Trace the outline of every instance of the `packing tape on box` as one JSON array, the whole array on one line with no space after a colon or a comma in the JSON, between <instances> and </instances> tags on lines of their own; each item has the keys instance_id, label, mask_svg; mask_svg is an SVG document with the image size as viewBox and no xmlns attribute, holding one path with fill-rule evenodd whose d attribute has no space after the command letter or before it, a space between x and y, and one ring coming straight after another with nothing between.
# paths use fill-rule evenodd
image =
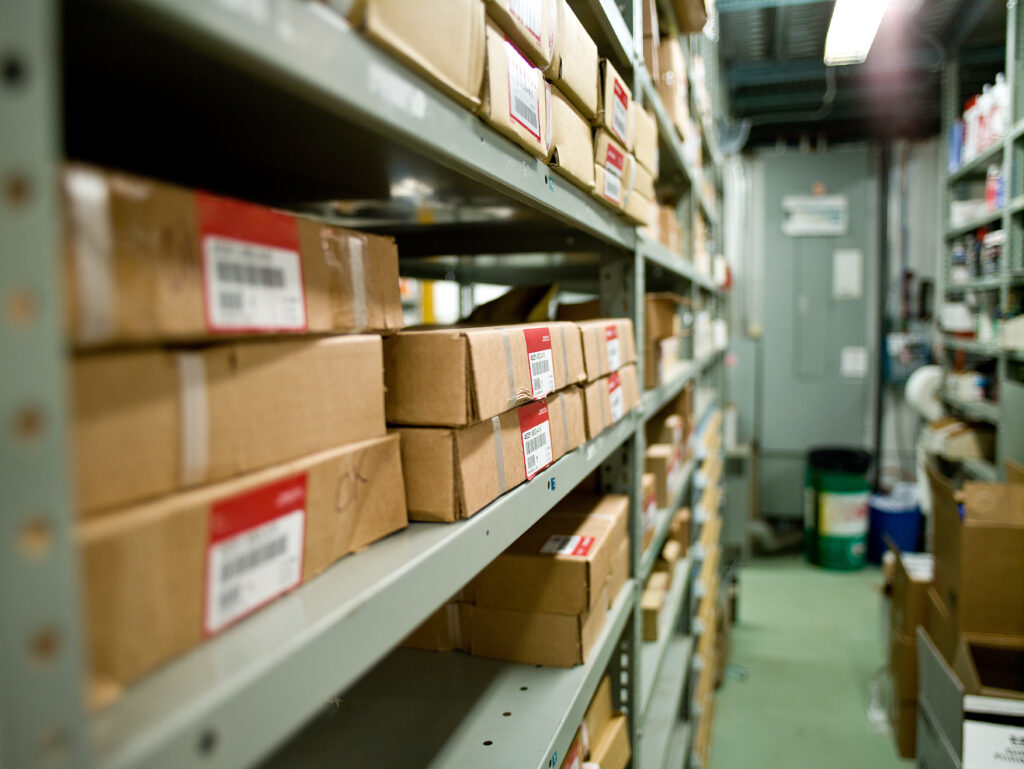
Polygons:
<instances>
[{"instance_id":1,"label":"packing tape on box","mask_svg":"<svg viewBox=\"0 0 1024 769\"><path fill-rule=\"evenodd\" d=\"M446 614L448 626L449 636L452 642L452 647L461 649L464 645L463 640L461 614L458 603L452 602L446 604Z\"/></svg>"},{"instance_id":2,"label":"packing tape on box","mask_svg":"<svg viewBox=\"0 0 1024 769\"><path fill-rule=\"evenodd\" d=\"M606 385L601 393L599 393L600 397L602 420L602 427L606 427L610 425L608 410L610 403L606 403L610 397Z\"/></svg>"},{"instance_id":3,"label":"packing tape on box","mask_svg":"<svg viewBox=\"0 0 1024 769\"><path fill-rule=\"evenodd\" d=\"M496 464L499 494L503 494L507 489L505 481L505 471L501 425L499 416L495 416L491 419L495 444Z\"/></svg>"},{"instance_id":4,"label":"packing tape on box","mask_svg":"<svg viewBox=\"0 0 1024 769\"><path fill-rule=\"evenodd\" d=\"M360 234L340 233L333 229L324 226L320 233L322 240L330 244L340 244L343 238L346 247L344 250L348 255L347 263L338 257L336 249L331 245L324 246L325 261L339 278L339 282L343 284L348 280L352 290L353 332L363 332L368 326L368 317L365 272L366 272L366 238Z\"/></svg>"},{"instance_id":5,"label":"packing tape on box","mask_svg":"<svg viewBox=\"0 0 1024 769\"><path fill-rule=\"evenodd\" d=\"M209 415L206 382L205 361L200 353L179 353L176 357L179 380L179 394L181 441L181 481L184 486L194 485L207 479L209 458Z\"/></svg>"},{"instance_id":6,"label":"packing tape on box","mask_svg":"<svg viewBox=\"0 0 1024 769\"><path fill-rule=\"evenodd\" d=\"M69 204L69 213L76 277L80 335L83 342L96 342L113 336L115 295L113 269L113 240L111 228L109 188L102 175L94 171L78 168L74 168L65 175L65 189Z\"/></svg>"},{"instance_id":7,"label":"packing tape on box","mask_svg":"<svg viewBox=\"0 0 1024 769\"><path fill-rule=\"evenodd\" d=\"M506 374L509 386L509 401L506 410L509 410L515 407L516 397L515 378L511 352L511 345L509 332L506 328L501 330L503 340L506 364Z\"/></svg>"},{"instance_id":8,"label":"packing tape on box","mask_svg":"<svg viewBox=\"0 0 1024 769\"><path fill-rule=\"evenodd\" d=\"M569 434L567 416L567 410L565 402L561 400L563 396L559 396L559 405L562 416L563 432L563 455L568 453L569 449Z\"/></svg>"},{"instance_id":9,"label":"packing tape on box","mask_svg":"<svg viewBox=\"0 0 1024 769\"><path fill-rule=\"evenodd\" d=\"M549 31L548 40L549 70L554 61L554 53L556 36L559 24L559 9L560 5L563 0L552 0L549 4ZM561 72L556 73L560 76Z\"/></svg>"},{"instance_id":10,"label":"packing tape on box","mask_svg":"<svg viewBox=\"0 0 1024 769\"><path fill-rule=\"evenodd\" d=\"M636 177L636 167L638 162L634 156L634 161L631 167L632 172L626 194L623 199L623 210L627 206L633 193Z\"/></svg>"},{"instance_id":11,"label":"packing tape on box","mask_svg":"<svg viewBox=\"0 0 1024 769\"><path fill-rule=\"evenodd\" d=\"M567 347L565 333L565 325L560 325L559 327L562 351L563 365L563 370L565 374L565 380L561 385L566 386L570 385L569 378L569 373L567 353Z\"/></svg>"}]
</instances>

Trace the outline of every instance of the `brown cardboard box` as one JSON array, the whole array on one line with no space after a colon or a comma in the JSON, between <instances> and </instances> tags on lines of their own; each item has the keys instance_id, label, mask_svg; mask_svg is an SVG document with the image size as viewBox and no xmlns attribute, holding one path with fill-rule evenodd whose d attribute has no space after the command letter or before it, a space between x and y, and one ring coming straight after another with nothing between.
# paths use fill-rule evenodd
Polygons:
<instances>
[{"instance_id":1,"label":"brown cardboard box","mask_svg":"<svg viewBox=\"0 0 1024 769\"><path fill-rule=\"evenodd\" d=\"M486 26L486 60L484 81L478 113L488 124L535 156L547 161L551 154L551 136L550 113L547 102L547 92L541 71L519 52L492 21L488 20Z\"/></svg>"},{"instance_id":2,"label":"brown cardboard box","mask_svg":"<svg viewBox=\"0 0 1024 769\"><path fill-rule=\"evenodd\" d=\"M894 696L900 701L916 700L918 696L918 673L916 639L916 635L907 635L896 628L890 628L888 658L889 668L893 682L893 688Z\"/></svg>"},{"instance_id":3,"label":"brown cardboard box","mask_svg":"<svg viewBox=\"0 0 1024 769\"><path fill-rule=\"evenodd\" d=\"M930 587L927 592L928 604L925 619L925 627L937 650L948 663L952 664L958 643L958 635L950 609L944 603L941 596L935 587Z\"/></svg>"},{"instance_id":4,"label":"brown cardboard box","mask_svg":"<svg viewBox=\"0 0 1024 769\"><path fill-rule=\"evenodd\" d=\"M572 387L548 396L545 401L531 403L488 420L460 428L395 428L401 438L402 468L404 476L410 520L451 522L469 517L502 494L532 477L543 468L546 452L535 449L530 454L539 460L528 475L524 454L524 432L527 441L535 444L544 431L540 424L546 420L550 437L551 463L585 442L583 401L579 388Z\"/></svg>"},{"instance_id":5,"label":"brown cardboard box","mask_svg":"<svg viewBox=\"0 0 1024 769\"><path fill-rule=\"evenodd\" d=\"M585 713L581 726L581 730L586 737L585 742L587 746L585 752L588 757L592 756L594 744L599 735L601 735L605 727L612 720L613 708L611 685L611 681L608 675L604 675L601 680L593 697Z\"/></svg>"},{"instance_id":6,"label":"brown cardboard box","mask_svg":"<svg viewBox=\"0 0 1024 769\"><path fill-rule=\"evenodd\" d=\"M626 197L623 209L623 214L627 220L634 224L645 227L648 223L648 215L650 199L642 195L636 188L627 190ZM636 163L634 168L639 169L635 178L639 179L641 175L639 172L640 166Z\"/></svg>"},{"instance_id":7,"label":"brown cardboard box","mask_svg":"<svg viewBox=\"0 0 1024 769\"><path fill-rule=\"evenodd\" d=\"M595 604L605 586L621 543L627 540L629 498L623 495L597 495L573 493L568 496L485 568L466 588L467 597L475 606L561 614L581 614Z\"/></svg>"},{"instance_id":8,"label":"brown cardboard box","mask_svg":"<svg viewBox=\"0 0 1024 769\"><path fill-rule=\"evenodd\" d=\"M688 302L682 296L669 292L645 293L644 312L644 323L645 339L658 340L670 337L681 336L683 332L682 321L679 312L680 308Z\"/></svg>"},{"instance_id":9,"label":"brown cardboard box","mask_svg":"<svg viewBox=\"0 0 1024 769\"><path fill-rule=\"evenodd\" d=\"M657 6L657 0L642 0L643 47L643 59L653 82L657 83L660 71L658 53L660 34Z\"/></svg>"},{"instance_id":10,"label":"brown cardboard box","mask_svg":"<svg viewBox=\"0 0 1024 769\"><path fill-rule=\"evenodd\" d=\"M690 509L685 507L679 509L675 514L670 524L669 535L668 535L671 540L679 542L682 546L682 556L686 555L689 548L691 533L690 534L691 514Z\"/></svg>"},{"instance_id":11,"label":"brown cardboard box","mask_svg":"<svg viewBox=\"0 0 1024 769\"><path fill-rule=\"evenodd\" d=\"M565 754L559 769L581 769L585 756L581 731L578 729Z\"/></svg>"},{"instance_id":12,"label":"brown cardboard box","mask_svg":"<svg viewBox=\"0 0 1024 769\"><path fill-rule=\"evenodd\" d=\"M665 572L653 572L650 576L641 596L641 601L643 632L643 640L649 642L658 640L659 633L658 622L669 586L669 575Z\"/></svg>"},{"instance_id":13,"label":"brown cardboard box","mask_svg":"<svg viewBox=\"0 0 1024 769\"><path fill-rule=\"evenodd\" d=\"M586 120L572 105L566 97L555 88L551 88L551 101L553 136L552 167L583 189L590 192L594 189L594 153L591 129Z\"/></svg>"},{"instance_id":14,"label":"brown cardboard box","mask_svg":"<svg viewBox=\"0 0 1024 769\"><path fill-rule=\"evenodd\" d=\"M612 562L608 578L608 594L610 603L614 604L623 588L629 579L630 567L630 541L628 535L620 544Z\"/></svg>"},{"instance_id":15,"label":"brown cardboard box","mask_svg":"<svg viewBox=\"0 0 1024 769\"><path fill-rule=\"evenodd\" d=\"M653 567L655 571L663 571L669 575L670 583L675 577L675 571L677 565L684 555L684 547L677 541L668 538L663 547L660 555Z\"/></svg>"},{"instance_id":16,"label":"brown cardboard box","mask_svg":"<svg viewBox=\"0 0 1024 769\"><path fill-rule=\"evenodd\" d=\"M689 121L689 99L686 63L681 46L675 37L662 38L659 51L661 76L658 82L658 91L666 111L681 135Z\"/></svg>"},{"instance_id":17,"label":"brown cardboard box","mask_svg":"<svg viewBox=\"0 0 1024 769\"><path fill-rule=\"evenodd\" d=\"M640 166L647 170L653 180L657 179L659 170L658 143L658 131L654 114L636 105L634 110L635 120L635 132L634 155L636 160Z\"/></svg>"},{"instance_id":18,"label":"brown cardboard box","mask_svg":"<svg viewBox=\"0 0 1024 769\"><path fill-rule=\"evenodd\" d=\"M659 52L660 52L660 41L654 37L645 36L643 42L643 56L644 62L653 82L657 83L660 77L661 71Z\"/></svg>"},{"instance_id":19,"label":"brown cardboard box","mask_svg":"<svg viewBox=\"0 0 1024 769\"><path fill-rule=\"evenodd\" d=\"M896 558L892 580L891 625L893 629L902 632L913 642L916 627L925 624L925 619L928 601L927 592L934 580L934 557L930 554L911 554L899 553Z\"/></svg>"},{"instance_id":20,"label":"brown cardboard box","mask_svg":"<svg viewBox=\"0 0 1024 769\"><path fill-rule=\"evenodd\" d=\"M644 378L645 385L648 389L653 388L670 378L681 360L680 351L683 346L685 337L668 337L655 342L645 339L644 362L645 373Z\"/></svg>"},{"instance_id":21,"label":"brown cardboard box","mask_svg":"<svg viewBox=\"0 0 1024 769\"><path fill-rule=\"evenodd\" d=\"M635 365L631 364L614 373L587 385L584 391L586 408L587 426L587 437L591 439L596 437L605 429L616 423L625 415L640 405Z\"/></svg>"},{"instance_id":22,"label":"brown cardboard box","mask_svg":"<svg viewBox=\"0 0 1024 769\"><path fill-rule=\"evenodd\" d=\"M610 207L620 211L624 210L629 186L634 177L635 158L626 150L624 146L607 131L599 128L594 137L594 167L595 179L594 196Z\"/></svg>"},{"instance_id":23,"label":"brown cardboard box","mask_svg":"<svg viewBox=\"0 0 1024 769\"><path fill-rule=\"evenodd\" d=\"M592 382L636 361L636 352L632 321L624 318L614 318L583 321L576 324L582 337L582 345L587 381Z\"/></svg>"},{"instance_id":24,"label":"brown cardboard box","mask_svg":"<svg viewBox=\"0 0 1024 769\"><path fill-rule=\"evenodd\" d=\"M560 303L556 311L556 319L560 321L568 321L577 322L599 318L602 316L600 299L595 299L576 303Z\"/></svg>"},{"instance_id":25,"label":"brown cardboard box","mask_svg":"<svg viewBox=\"0 0 1024 769\"><path fill-rule=\"evenodd\" d=\"M551 61L555 42L555 29L558 0L532 0L526 3L516 2L516 0L486 0L486 9L489 16L533 65L542 71L546 69Z\"/></svg>"},{"instance_id":26,"label":"brown cardboard box","mask_svg":"<svg viewBox=\"0 0 1024 769\"><path fill-rule=\"evenodd\" d=\"M674 253L683 255L683 243L682 230L676 209L672 206L659 206L659 241L668 249Z\"/></svg>"},{"instance_id":27,"label":"brown cardboard box","mask_svg":"<svg viewBox=\"0 0 1024 769\"><path fill-rule=\"evenodd\" d=\"M969 424L952 417L946 417L930 423L926 426L925 444L929 452L951 460L975 459L989 459L995 455L995 430L991 426L983 424Z\"/></svg>"},{"instance_id":28,"label":"brown cardboard box","mask_svg":"<svg viewBox=\"0 0 1024 769\"><path fill-rule=\"evenodd\" d=\"M1024 637L1006 637L965 634L960 637L953 666L957 677L963 685L965 694L1007 699L1024 700Z\"/></svg>"},{"instance_id":29,"label":"brown cardboard box","mask_svg":"<svg viewBox=\"0 0 1024 769\"><path fill-rule=\"evenodd\" d=\"M63 175L65 223L64 261L65 311L70 339L79 347L125 342L190 341L263 333L305 333L397 330L402 327L397 252L393 239L329 226L261 206L80 164L68 164Z\"/></svg>"},{"instance_id":30,"label":"brown cardboard box","mask_svg":"<svg viewBox=\"0 0 1024 769\"><path fill-rule=\"evenodd\" d=\"M629 740L627 718L623 715L616 715L607 723L594 741L591 751L591 762L602 769L625 769L631 756L631 749Z\"/></svg>"},{"instance_id":31,"label":"brown cardboard box","mask_svg":"<svg viewBox=\"0 0 1024 769\"><path fill-rule=\"evenodd\" d=\"M915 757L916 753L917 709L917 700L901 701L894 699L890 704L890 715L897 752L902 758L911 759Z\"/></svg>"},{"instance_id":32,"label":"brown cardboard box","mask_svg":"<svg viewBox=\"0 0 1024 769\"><path fill-rule=\"evenodd\" d=\"M647 447L645 451L645 472L653 474L655 478L656 501L659 508L665 508L673 503L672 494L675 490L671 488L670 477L678 462L679 453L677 447L669 444L655 444Z\"/></svg>"},{"instance_id":33,"label":"brown cardboard box","mask_svg":"<svg viewBox=\"0 0 1024 769\"><path fill-rule=\"evenodd\" d=\"M642 544L642 551L646 551L654 535L656 524L657 499L656 478L653 473L644 473L641 478L642 522L643 527Z\"/></svg>"},{"instance_id":34,"label":"brown cardboard box","mask_svg":"<svg viewBox=\"0 0 1024 769\"><path fill-rule=\"evenodd\" d=\"M397 437L389 436L319 453L235 479L162 498L81 524L77 533L86 588L86 612L92 673L103 691L113 694L166 661L196 646L269 601L315 576L343 555L360 549L407 525ZM255 582L244 578L259 572L264 577Z\"/></svg>"},{"instance_id":35,"label":"brown cardboard box","mask_svg":"<svg viewBox=\"0 0 1024 769\"><path fill-rule=\"evenodd\" d=\"M596 45L565 0L555 0L558 8L558 21L555 36L555 45L551 63L544 75L565 94L588 121L592 121L597 113L599 97L598 53Z\"/></svg>"},{"instance_id":36,"label":"brown cardboard box","mask_svg":"<svg viewBox=\"0 0 1024 769\"><path fill-rule=\"evenodd\" d=\"M707 22L707 14L704 0L673 0L673 5L680 32L693 34L701 32Z\"/></svg>"},{"instance_id":37,"label":"brown cardboard box","mask_svg":"<svg viewBox=\"0 0 1024 769\"><path fill-rule=\"evenodd\" d=\"M672 445L679 448L681 455L686 453L683 449L685 430L684 420L680 415L672 413L664 416L660 413L646 421L645 428L647 446L660 443Z\"/></svg>"},{"instance_id":38,"label":"brown cardboard box","mask_svg":"<svg viewBox=\"0 0 1024 769\"><path fill-rule=\"evenodd\" d=\"M484 608L468 605L470 641L469 646L472 655L532 664L562 667L571 667L585 662L606 622L608 601L606 592L589 611L581 615L555 614Z\"/></svg>"},{"instance_id":39,"label":"brown cardboard box","mask_svg":"<svg viewBox=\"0 0 1024 769\"><path fill-rule=\"evenodd\" d=\"M586 380L580 334L574 324L552 322L543 324L465 328L410 329L384 341L386 417L389 423L397 425L463 426L473 424L505 412L547 392L559 390Z\"/></svg>"},{"instance_id":40,"label":"brown cardboard box","mask_svg":"<svg viewBox=\"0 0 1024 769\"><path fill-rule=\"evenodd\" d=\"M223 344L184 351L155 349L77 356L72 361L75 475L79 513L84 516L191 486L218 481L331 448L384 435L383 386L381 339L376 336L340 336L314 340L301 339Z\"/></svg>"},{"instance_id":41,"label":"brown cardboard box","mask_svg":"<svg viewBox=\"0 0 1024 769\"><path fill-rule=\"evenodd\" d=\"M599 98L597 114L594 121L594 125L605 129L631 153L633 149L634 141L632 119L630 115L633 101L631 90L625 80L618 73L608 59L601 58L599 62Z\"/></svg>"},{"instance_id":42,"label":"brown cardboard box","mask_svg":"<svg viewBox=\"0 0 1024 769\"><path fill-rule=\"evenodd\" d=\"M468 638L464 629L468 620L463 619L468 611L466 603L450 600L435 612L407 637L402 642L402 647L433 651L468 651Z\"/></svg>"},{"instance_id":43,"label":"brown cardboard box","mask_svg":"<svg viewBox=\"0 0 1024 769\"><path fill-rule=\"evenodd\" d=\"M420 0L355 0L350 17L355 26L362 29L368 37L424 76L467 109L474 110L478 107L485 62L484 43L485 10L482 0L446 0L442 3L424 3Z\"/></svg>"},{"instance_id":44,"label":"brown cardboard box","mask_svg":"<svg viewBox=\"0 0 1024 769\"><path fill-rule=\"evenodd\" d=\"M960 632L1024 635L1024 484L994 484L967 482L961 491L955 493L951 483L930 464L928 472L933 498L934 517L935 583L943 600L951 610L955 625Z\"/></svg>"}]
</instances>

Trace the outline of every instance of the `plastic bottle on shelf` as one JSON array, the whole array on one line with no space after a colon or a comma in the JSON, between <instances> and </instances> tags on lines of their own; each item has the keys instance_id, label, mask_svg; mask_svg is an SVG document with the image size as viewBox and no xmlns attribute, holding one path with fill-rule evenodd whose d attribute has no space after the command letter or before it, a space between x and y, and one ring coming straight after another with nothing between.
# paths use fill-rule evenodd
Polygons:
<instances>
[{"instance_id":1,"label":"plastic bottle on shelf","mask_svg":"<svg viewBox=\"0 0 1024 769\"><path fill-rule=\"evenodd\" d=\"M992 100L989 123L994 140L1002 139L1007 133L1007 119L1009 96L1008 87L1003 73L997 73L991 94Z\"/></svg>"}]
</instances>

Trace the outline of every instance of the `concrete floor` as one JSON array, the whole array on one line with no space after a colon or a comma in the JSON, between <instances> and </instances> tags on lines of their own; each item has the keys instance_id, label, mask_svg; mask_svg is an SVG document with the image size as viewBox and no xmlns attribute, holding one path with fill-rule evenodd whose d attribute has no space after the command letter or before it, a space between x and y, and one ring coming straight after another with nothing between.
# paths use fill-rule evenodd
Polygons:
<instances>
[{"instance_id":1,"label":"concrete floor","mask_svg":"<svg viewBox=\"0 0 1024 769\"><path fill-rule=\"evenodd\" d=\"M717 695L710 769L907 769L915 764L897 758L891 735L878 733L867 720L868 684L885 660L881 637L880 570L870 567L855 573L830 572L807 565L799 556L755 560L740 573L739 620L732 633L731 667Z\"/></svg>"}]
</instances>

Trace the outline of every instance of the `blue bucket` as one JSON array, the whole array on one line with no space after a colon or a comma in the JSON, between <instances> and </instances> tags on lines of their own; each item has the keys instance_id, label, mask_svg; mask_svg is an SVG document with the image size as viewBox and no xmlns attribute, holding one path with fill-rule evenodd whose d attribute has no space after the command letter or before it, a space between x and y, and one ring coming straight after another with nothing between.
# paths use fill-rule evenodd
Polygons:
<instances>
[{"instance_id":1,"label":"blue bucket","mask_svg":"<svg viewBox=\"0 0 1024 769\"><path fill-rule=\"evenodd\" d=\"M896 483L890 494L874 494L869 499L870 514L867 559L873 563L881 563L882 556L888 547L886 539L890 539L903 552L919 552L923 527L923 519L917 501L916 488L913 483Z\"/></svg>"}]
</instances>

